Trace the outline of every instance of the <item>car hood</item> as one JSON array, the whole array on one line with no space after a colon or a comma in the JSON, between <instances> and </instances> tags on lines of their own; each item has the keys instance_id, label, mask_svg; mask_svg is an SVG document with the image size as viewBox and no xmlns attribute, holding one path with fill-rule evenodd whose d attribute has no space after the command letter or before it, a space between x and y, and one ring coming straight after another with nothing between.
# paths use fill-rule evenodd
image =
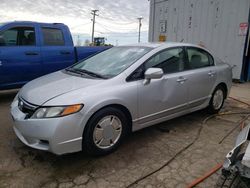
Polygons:
<instances>
[{"instance_id":1,"label":"car hood","mask_svg":"<svg viewBox=\"0 0 250 188\"><path fill-rule=\"evenodd\" d=\"M38 78L28 83L20 90L19 95L20 97L30 103L37 105L42 105L46 102L56 97L72 91L75 90L82 88L86 88L86 87L95 85L100 83L104 80L94 79L89 79L81 77L70 75L60 71L57 72Z\"/></svg>"}]
</instances>

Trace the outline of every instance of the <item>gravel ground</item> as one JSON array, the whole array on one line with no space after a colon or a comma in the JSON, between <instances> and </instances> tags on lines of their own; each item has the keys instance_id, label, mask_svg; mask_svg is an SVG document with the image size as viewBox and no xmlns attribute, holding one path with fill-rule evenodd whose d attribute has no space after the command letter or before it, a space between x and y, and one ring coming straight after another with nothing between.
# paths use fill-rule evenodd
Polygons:
<instances>
[{"instance_id":1,"label":"gravel ground","mask_svg":"<svg viewBox=\"0 0 250 188\"><path fill-rule=\"evenodd\" d=\"M238 112L238 114L230 115L224 115L211 117L204 121L209 115L203 110L141 130L130 135L117 151L107 156L95 158L88 156L83 152L59 156L49 153L28 148L19 141L12 130L12 123L9 111L10 104L16 93L16 90L0 92L0 187L92 187L116 187L185 187L194 180L202 176L209 170L218 164L223 162L225 156L233 146L237 135L240 129L238 128L231 132L246 115L241 112L249 112L250 109L245 105L239 103L231 99L227 99L222 112ZM233 96L240 99L242 94L245 101L250 101L250 84L234 85L232 90ZM218 171L196 187L214 187L220 172Z\"/></svg>"}]
</instances>

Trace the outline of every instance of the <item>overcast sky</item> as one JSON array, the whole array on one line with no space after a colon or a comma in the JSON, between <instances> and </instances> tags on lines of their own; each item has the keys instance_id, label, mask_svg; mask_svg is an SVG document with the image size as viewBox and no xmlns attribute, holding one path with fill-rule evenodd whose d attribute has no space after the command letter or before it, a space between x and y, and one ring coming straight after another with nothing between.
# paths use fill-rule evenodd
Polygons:
<instances>
[{"instance_id":1,"label":"overcast sky","mask_svg":"<svg viewBox=\"0 0 250 188\"><path fill-rule=\"evenodd\" d=\"M99 9L99 15L96 19L96 36L103 36L107 38L110 43L116 44L116 43L120 44L135 43L138 39L138 21L136 18L143 16L142 25L142 42L147 42L147 37L149 14L149 0L36 0L0 0L0 22L19 20L37 21L46 22L62 22L68 25L72 33L74 33L74 38L77 39L77 35L79 34L82 43L86 39L90 39L90 36L92 27L91 20L92 16L90 13L92 9Z\"/></svg>"}]
</instances>

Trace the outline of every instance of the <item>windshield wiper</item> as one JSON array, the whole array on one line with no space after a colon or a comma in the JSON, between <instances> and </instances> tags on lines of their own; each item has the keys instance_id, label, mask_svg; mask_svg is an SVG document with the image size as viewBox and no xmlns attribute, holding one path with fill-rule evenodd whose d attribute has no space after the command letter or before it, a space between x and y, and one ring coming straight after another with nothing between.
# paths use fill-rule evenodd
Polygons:
<instances>
[{"instance_id":1,"label":"windshield wiper","mask_svg":"<svg viewBox=\"0 0 250 188\"><path fill-rule=\"evenodd\" d=\"M90 71L89 71L85 69L75 69L78 71L89 75L97 78L107 79L108 78L100 74Z\"/></svg>"},{"instance_id":2,"label":"windshield wiper","mask_svg":"<svg viewBox=\"0 0 250 188\"><path fill-rule=\"evenodd\" d=\"M69 67L65 69L67 71L78 74L83 75L81 74L84 74L76 69L71 68L73 67Z\"/></svg>"},{"instance_id":3,"label":"windshield wiper","mask_svg":"<svg viewBox=\"0 0 250 188\"><path fill-rule=\"evenodd\" d=\"M108 78L104 76L97 73L92 72L84 69L75 69L71 67L67 68L64 70L68 71L78 74L82 75L85 74L89 75L93 77L105 79L106 79Z\"/></svg>"}]
</instances>

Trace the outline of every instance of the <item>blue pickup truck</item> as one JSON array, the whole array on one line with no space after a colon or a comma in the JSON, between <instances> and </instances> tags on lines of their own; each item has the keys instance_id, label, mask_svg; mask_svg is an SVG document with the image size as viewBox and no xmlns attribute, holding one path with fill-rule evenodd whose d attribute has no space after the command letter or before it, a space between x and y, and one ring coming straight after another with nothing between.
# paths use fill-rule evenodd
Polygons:
<instances>
[{"instance_id":1,"label":"blue pickup truck","mask_svg":"<svg viewBox=\"0 0 250 188\"><path fill-rule=\"evenodd\" d=\"M68 27L61 23L42 23L22 21L14 21L16 22L0 23L0 90L17 88L20 87L29 81L43 75L62 69L71 65L79 60L83 59L93 54L94 54L102 51L110 47L74 47L72 37Z\"/></svg>"}]
</instances>

